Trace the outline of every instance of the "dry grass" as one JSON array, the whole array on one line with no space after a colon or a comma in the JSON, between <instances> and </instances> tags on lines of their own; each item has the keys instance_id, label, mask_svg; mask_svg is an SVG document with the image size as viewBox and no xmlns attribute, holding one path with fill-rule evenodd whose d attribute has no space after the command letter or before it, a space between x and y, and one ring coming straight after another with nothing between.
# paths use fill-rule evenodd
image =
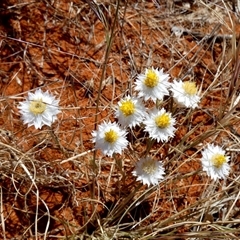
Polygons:
<instances>
[{"instance_id":1,"label":"dry grass","mask_svg":"<svg viewBox=\"0 0 240 240\"><path fill-rule=\"evenodd\" d=\"M0 170L1 174L0 195L1 225L0 235L2 239L18 238L37 239L229 239L239 239L240 234L239 205L239 174L240 128L239 102L235 104L239 94L240 47L239 42L238 15L232 9L231 1L199 1L192 5L176 1L133 2L107 1L97 4L92 1L79 2L41 0L36 3L12 0L10 4L5 0L0 6L2 15L0 34L1 59L0 64L0 124ZM194 80L201 89L202 98L200 107L194 110L179 109L173 102L171 97L165 99L161 104L173 113L178 123L176 137L169 143L149 145L147 136L140 128L130 132L128 138L130 142L129 147L122 156L111 159L92 149L91 133L103 119L113 119L114 104L125 95L133 93L133 83L137 75L147 67L151 66L163 68L170 74L171 79ZM61 113L57 122L50 128L45 127L41 130L29 129L22 123L17 108L19 102L25 98L27 92L38 88L48 90L60 99ZM209 141L225 147L231 159L231 173L228 179L214 182L201 170L200 159L202 150ZM148 188L135 180L131 173L137 160L147 153L162 160L166 171L165 179L157 186Z\"/></svg>"}]
</instances>

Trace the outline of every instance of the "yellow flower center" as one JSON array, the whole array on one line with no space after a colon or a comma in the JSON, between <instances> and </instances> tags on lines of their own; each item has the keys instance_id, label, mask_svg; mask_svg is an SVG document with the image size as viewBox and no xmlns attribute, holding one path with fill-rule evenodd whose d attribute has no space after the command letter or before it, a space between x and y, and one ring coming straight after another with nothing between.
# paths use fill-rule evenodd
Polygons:
<instances>
[{"instance_id":1,"label":"yellow flower center","mask_svg":"<svg viewBox=\"0 0 240 240\"><path fill-rule=\"evenodd\" d=\"M197 88L195 82L185 81L187 82L184 82L182 86L186 94L187 92L187 94L192 96L195 95L197 92Z\"/></svg>"},{"instance_id":2,"label":"yellow flower center","mask_svg":"<svg viewBox=\"0 0 240 240\"><path fill-rule=\"evenodd\" d=\"M42 99L38 99L40 100L34 100L30 102L30 104L29 108L30 112L31 112L36 115L41 114L46 110L46 105L47 107L46 103L43 102Z\"/></svg>"},{"instance_id":3,"label":"yellow flower center","mask_svg":"<svg viewBox=\"0 0 240 240\"><path fill-rule=\"evenodd\" d=\"M149 174L153 174L156 170L156 166L157 168L156 163L157 162L153 159L149 159L145 161L144 161L142 165L142 170L143 172Z\"/></svg>"},{"instance_id":4,"label":"yellow flower center","mask_svg":"<svg viewBox=\"0 0 240 240\"><path fill-rule=\"evenodd\" d=\"M118 134L113 130L111 129L107 132L105 132L105 141L111 143L115 143L118 138Z\"/></svg>"},{"instance_id":5,"label":"yellow flower center","mask_svg":"<svg viewBox=\"0 0 240 240\"><path fill-rule=\"evenodd\" d=\"M128 101L123 102L121 106L120 105L120 109L125 116L129 116L133 114L135 111L135 107L134 103L130 100L126 100Z\"/></svg>"},{"instance_id":6,"label":"yellow flower center","mask_svg":"<svg viewBox=\"0 0 240 240\"><path fill-rule=\"evenodd\" d=\"M169 114L165 113L161 115L156 117L155 120L156 125L160 128L163 129L163 128L167 128L170 124L170 118Z\"/></svg>"},{"instance_id":7,"label":"yellow flower center","mask_svg":"<svg viewBox=\"0 0 240 240\"><path fill-rule=\"evenodd\" d=\"M153 88L158 85L159 80L158 76L155 71L152 70L152 69L148 69L150 70L147 70L146 77L144 81L144 83L147 87L152 88Z\"/></svg>"},{"instance_id":8,"label":"yellow flower center","mask_svg":"<svg viewBox=\"0 0 240 240\"><path fill-rule=\"evenodd\" d=\"M214 167L219 168L223 167L222 166L226 161L226 157L224 155L220 154L214 154L212 157L211 161Z\"/></svg>"}]
</instances>

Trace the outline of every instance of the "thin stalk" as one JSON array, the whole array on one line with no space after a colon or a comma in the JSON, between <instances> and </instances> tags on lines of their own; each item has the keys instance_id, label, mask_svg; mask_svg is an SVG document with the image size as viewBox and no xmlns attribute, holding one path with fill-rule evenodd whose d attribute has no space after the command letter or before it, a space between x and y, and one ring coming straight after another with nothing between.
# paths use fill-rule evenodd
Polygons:
<instances>
[{"instance_id":1,"label":"thin stalk","mask_svg":"<svg viewBox=\"0 0 240 240\"><path fill-rule=\"evenodd\" d=\"M110 33L110 35L108 31L106 34L107 47L105 53L104 62L102 68L100 83L98 91L97 99L96 104L96 111L94 123L94 130L98 129L97 128L98 114L99 110L99 106L101 94L102 85L105 78L106 73L106 69L109 57L111 50L112 45L114 38L114 30L115 30L118 17L119 5L119 0L117 2L116 11L114 16L114 20ZM95 167L96 151L94 151L93 156L93 164Z\"/></svg>"}]
</instances>

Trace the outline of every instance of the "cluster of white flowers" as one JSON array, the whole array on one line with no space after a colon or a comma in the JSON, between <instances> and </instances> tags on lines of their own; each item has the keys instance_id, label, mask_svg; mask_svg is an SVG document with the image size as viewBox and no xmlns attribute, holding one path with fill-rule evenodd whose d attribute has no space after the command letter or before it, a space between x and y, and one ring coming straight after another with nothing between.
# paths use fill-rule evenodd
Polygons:
<instances>
[{"instance_id":1,"label":"cluster of white flowers","mask_svg":"<svg viewBox=\"0 0 240 240\"><path fill-rule=\"evenodd\" d=\"M120 154L128 147L127 132L128 128L132 129L138 126L142 126L144 131L147 132L150 138L159 142L165 142L174 137L176 129L176 120L172 115L172 113L167 111L163 108L156 107L147 110L142 102L150 100L155 101L161 101L166 97L172 96L175 101L179 106L189 108L197 108L200 101L200 92L197 87L195 82L178 80L173 80L173 84L169 82L169 75L163 72L163 69L157 69L151 68L145 70L145 74L139 74L135 82L135 86L136 96L125 96L119 101L115 108L114 117L118 119L118 122L104 122L98 126L98 129L92 132L92 142L95 143L95 149L99 149L106 155L112 158L113 154ZM48 92L44 92L40 89L33 93L29 93L27 99L18 106L20 110L24 124L28 124L29 127L33 125L36 129L40 129L45 125L50 126L57 118L59 112L59 101ZM228 165L229 157L225 155L225 151L221 147L210 144L202 151L202 156L201 160L203 169L214 180L228 177L230 170L230 166ZM133 174L139 180L148 185L157 185L164 177L164 168L162 163L148 156L140 159L136 164Z\"/></svg>"},{"instance_id":2,"label":"cluster of white flowers","mask_svg":"<svg viewBox=\"0 0 240 240\"><path fill-rule=\"evenodd\" d=\"M159 142L166 142L175 135L176 127L175 129L176 120L171 113L162 108L145 109L143 102L148 100L157 101L162 101L165 96L172 96L176 103L180 107L193 108L197 108L200 101L200 92L195 82L190 81L174 80L172 84L168 81L170 76L162 71L164 70L151 68L145 70L145 74L139 74L135 82L135 86L134 90L137 92L136 96L127 96L121 99L116 106L114 116L118 119L118 123L104 122L92 134L95 145L95 149L100 149L106 156L112 156L114 152L121 154L128 144L127 138L127 128L131 129L139 125L147 132L150 138ZM230 167L228 164L229 157L225 156L225 152L222 148L210 144L202 153L201 163L202 162L203 170L214 180L224 178L229 175ZM148 185L157 185L164 177L164 168L162 162L156 160L148 156L140 159L136 164L135 168L132 173L139 180Z\"/></svg>"}]
</instances>

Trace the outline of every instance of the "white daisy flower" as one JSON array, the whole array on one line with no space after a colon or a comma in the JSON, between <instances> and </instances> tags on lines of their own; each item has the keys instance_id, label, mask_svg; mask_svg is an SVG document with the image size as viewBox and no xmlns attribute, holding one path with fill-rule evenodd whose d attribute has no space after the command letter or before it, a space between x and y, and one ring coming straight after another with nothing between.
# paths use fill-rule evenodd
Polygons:
<instances>
[{"instance_id":1,"label":"white daisy flower","mask_svg":"<svg viewBox=\"0 0 240 240\"><path fill-rule=\"evenodd\" d=\"M174 99L179 105L184 106L188 108L194 108L198 107L198 102L199 104L200 98L199 93L195 82L187 81L183 82L180 80L178 81L174 80L171 86L170 90L172 91Z\"/></svg>"},{"instance_id":2,"label":"white daisy flower","mask_svg":"<svg viewBox=\"0 0 240 240\"><path fill-rule=\"evenodd\" d=\"M130 127L130 128L134 127L142 122L146 115L145 107L144 107L139 99L133 97L127 96L126 97L122 99L118 102L118 106L115 112L115 117L119 119L118 120L121 126L126 127Z\"/></svg>"},{"instance_id":3,"label":"white daisy flower","mask_svg":"<svg viewBox=\"0 0 240 240\"><path fill-rule=\"evenodd\" d=\"M123 129L121 129L117 123L113 122L114 123L108 122L108 123L104 121L103 123L99 125L98 130L92 132L93 139L92 140L95 144L95 148L100 150L106 155L112 157L113 153L117 153L121 154L123 149L127 148L128 142L126 138L127 132Z\"/></svg>"},{"instance_id":4,"label":"white daisy flower","mask_svg":"<svg viewBox=\"0 0 240 240\"><path fill-rule=\"evenodd\" d=\"M20 102L18 107L20 110L24 124L28 124L28 127L32 126L33 124L36 129L40 129L45 125L51 126L51 125L57 118L57 114L60 113L59 108L59 100L55 99L56 98L47 92L49 91L43 92L40 88L33 93L29 92L26 100L22 102Z\"/></svg>"},{"instance_id":5,"label":"white daisy flower","mask_svg":"<svg viewBox=\"0 0 240 240\"><path fill-rule=\"evenodd\" d=\"M135 84L135 90L138 91L138 95L139 97L143 97L146 102L148 99L152 99L154 101L158 100L162 100L164 96L168 96L169 94L168 88L170 87L170 83L168 82L169 76L169 75L164 73L162 68L159 70L152 67L151 69L147 69L145 70L145 74L139 74L137 78Z\"/></svg>"},{"instance_id":6,"label":"white daisy flower","mask_svg":"<svg viewBox=\"0 0 240 240\"><path fill-rule=\"evenodd\" d=\"M168 112L167 113L165 109L157 110L159 109L154 109L147 117L145 121L142 122L146 125L144 131L148 132L150 137L157 140L157 142L162 141L162 142L167 141L169 137L174 137L174 133L176 129L173 125L174 125L176 121L175 120L171 115L172 114Z\"/></svg>"},{"instance_id":7,"label":"white daisy flower","mask_svg":"<svg viewBox=\"0 0 240 240\"><path fill-rule=\"evenodd\" d=\"M155 160L150 157L145 157L147 158L141 158L137 163L134 171L132 172L134 176L136 176L138 181L142 181L143 183L148 185L148 188L152 183L152 185L156 185L160 182L159 181L163 179L164 171L164 167L163 169L162 163Z\"/></svg>"},{"instance_id":8,"label":"white daisy flower","mask_svg":"<svg viewBox=\"0 0 240 240\"><path fill-rule=\"evenodd\" d=\"M206 148L202 151L202 157L201 159L203 170L206 171L208 176L215 180L218 179L222 179L226 178L229 174L230 170L230 166L227 162L230 160L228 156L225 155L225 151L220 147L219 146L215 146L212 144L208 144Z\"/></svg>"}]
</instances>

